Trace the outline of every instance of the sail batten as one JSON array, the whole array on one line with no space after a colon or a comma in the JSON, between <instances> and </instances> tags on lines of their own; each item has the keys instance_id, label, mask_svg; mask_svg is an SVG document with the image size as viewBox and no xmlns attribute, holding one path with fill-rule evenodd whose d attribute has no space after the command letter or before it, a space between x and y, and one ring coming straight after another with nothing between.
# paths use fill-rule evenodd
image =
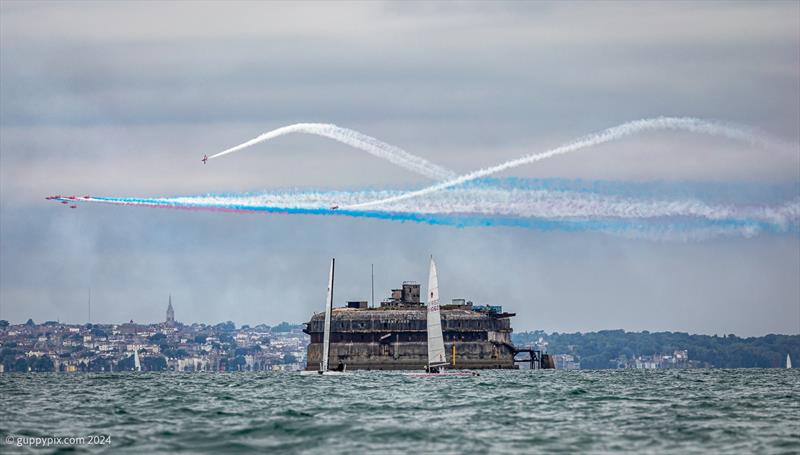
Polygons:
<instances>
[{"instance_id":1,"label":"sail batten","mask_svg":"<svg viewBox=\"0 0 800 455\"><path fill-rule=\"evenodd\" d=\"M329 279L325 312L322 361L320 367L321 372L328 372L331 319L333 294L335 260L336 259L332 257L329 275Z\"/></svg>"},{"instance_id":2,"label":"sail batten","mask_svg":"<svg viewBox=\"0 0 800 455\"><path fill-rule=\"evenodd\" d=\"M433 259L431 257L428 286L427 320L428 354L428 367L437 367L446 365L447 361L445 355L441 322L441 318L439 301L438 278L436 266Z\"/></svg>"}]
</instances>

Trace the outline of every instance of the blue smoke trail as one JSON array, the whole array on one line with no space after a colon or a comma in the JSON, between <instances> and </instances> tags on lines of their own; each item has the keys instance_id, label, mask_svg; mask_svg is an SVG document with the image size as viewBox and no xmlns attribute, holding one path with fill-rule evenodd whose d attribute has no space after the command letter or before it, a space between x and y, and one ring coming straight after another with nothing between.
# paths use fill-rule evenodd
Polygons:
<instances>
[{"instance_id":1,"label":"blue smoke trail","mask_svg":"<svg viewBox=\"0 0 800 455\"><path fill-rule=\"evenodd\" d=\"M628 237L662 240L698 240L720 236L752 236L764 233L778 234L797 233L800 215L800 184L774 185L699 183L688 184L671 182L639 183L553 179L489 178L469 182L459 187L446 190L428 198L426 207L403 206L375 209L332 208L337 201L357 201L403 193L399 191L278 191L259 193L202 195L160 198L128 198L96 197L84 202L91 202L198 210L304 215L330 215L460 227L509 227L548 231L582 232L593 231ZM750 201L766 196L772 201L771 205L753 205ZM475 205L470 202L475 197L490 200L483 205Z\"/></svg>"}]
</instances>

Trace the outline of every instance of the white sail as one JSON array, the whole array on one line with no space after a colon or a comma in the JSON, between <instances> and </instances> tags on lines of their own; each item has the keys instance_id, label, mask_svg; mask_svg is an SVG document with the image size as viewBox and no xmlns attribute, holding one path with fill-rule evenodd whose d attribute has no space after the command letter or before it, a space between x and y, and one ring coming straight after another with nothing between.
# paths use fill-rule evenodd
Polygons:
<instances>
[{"instance_id":1,"label":"white sail","mask_svg":"<svg viewBox=\"0 0 800 455\"><path fill-rule=\"evenodd\" d=\"M437 367L446 365L446 361L441 323L441 319L439 303L439 296L437 270L433 258L431 258L430 265L428 288L427 319L428 355L428 367Z\"/></svg>"},{"instance_id":2,"label":"white sail","mask_svg":"<svg viewBox=\"0 0 800 455\"><path fill-rule=\"evenodd\" d=\"M140 358L138 354L138 350L136 350L134 354L134 367L135 371L141 371L141 367Z\"/></svg>"},{"instance_id":3,"label":"white sail","mask_svg":"<svg viewBox=\"0 0 800 455\"><path fill-rule=\"evenodd\" d=\"M786 367L787 369L791 369L792 368L792 364L790 354L787 353L786 362Z\"/></svg>"},{"instance_id":4,"label":"white sail","mask_svg":"<svg viewBox=\"0 0 800 455\"><path fill-rule=\"evenodd\" d=\"M326 303L324 324L323 347L322 360L320 370L322 372L328 371L329 355L330 333L331 319L333 295L334 276L335 258L332 258L329 276L329 282L327 292L327 299Z\"/></svg>"}]
</instances>

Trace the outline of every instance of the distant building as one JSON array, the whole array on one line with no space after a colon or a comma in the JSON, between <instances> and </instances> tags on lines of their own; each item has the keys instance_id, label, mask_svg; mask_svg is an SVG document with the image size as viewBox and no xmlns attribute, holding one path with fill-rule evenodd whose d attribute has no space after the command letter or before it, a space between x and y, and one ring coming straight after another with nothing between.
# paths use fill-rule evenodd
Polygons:
<instances>
[{"instance_id":1,"label":"distant building","mask_svg":"<svg viewBox=\"0 0 800 455\"><path fill-rule=\"evenodd\" d=\"M175 323L174 310L171 301L171 294L169 297L169 302L168 307L166 313L166 323L169 324L173 324Z\"/></svg>"},{"instance_id":2,"label":"distant building","mask_svg":"<svg viewBox=\"0 0 800 455\"><path fill-rule=\"evenodd\" d=\"M653 369L684 368L695 368L699 366L698 362L689 360L688 350L676 350L671 354L667 354L640 355L627 359L623 354L616 362L618 368Z\"/></svg>"},{"instance_id":3,"label":"distant building","mask_svg":"<svg viewBox=\"0 0 800 455\"><path fill-rule=\"evenodd\" d=\"M575 356L568 354L553 355L556 369L564 369L568 370L575 369L580 369L580 362L576 361Z\"/></svg>"}]
</instances>

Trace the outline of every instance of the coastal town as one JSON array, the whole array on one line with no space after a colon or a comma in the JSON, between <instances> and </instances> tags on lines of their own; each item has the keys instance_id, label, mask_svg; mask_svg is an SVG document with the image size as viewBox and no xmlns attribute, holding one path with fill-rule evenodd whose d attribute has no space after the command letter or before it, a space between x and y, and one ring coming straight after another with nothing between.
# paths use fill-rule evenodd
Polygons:
<instances>
[{"instance_id":1,"label":"coastal town","mask_svg":"<svg viewBox=\"0 0 800 455\"><path fill-rule=\"evenodd\" d=\"M51 372L176 371L262 371L266 370L295 371L304 367L308 336L302 332L302 326L283 323L271 327L263 324L254 326L243 325L238 328L230 321L212 325L195 323L188 325L178 322L170 299L164 322L147 324L132 322L120 324L68 324L52 321L37 324L30 320L23 324L11 325L6 321L0 321L0 372Z\"/></svg>"},{"instance_id":2,"label":"coastal town","mask_svg":"<svg viewBox=\"0 0 800 455\"><path fill-rule=\"evenodd\" d=\"M12 323L0 319L0 373L27 372L216 371L299 371L307 368L307 352L312 339L304 330L304 325L285 322L272 326L262 324L237 326L230 321L213 324L177 322L172 302L169 298L164 321L159 323L71 324L56 321ZM671 332L628 332L612 330L583 333L513 332L510 339L517 350L531 349L550 354L557 370L599 369L738 368L742 367L781 368L788 364L788 354L800 339L798 335L773 335L746 339L730 335L722 337ZM524 354L514 356L514 364L522 370L531 367Z\"/></svg>"}]
</instances>

